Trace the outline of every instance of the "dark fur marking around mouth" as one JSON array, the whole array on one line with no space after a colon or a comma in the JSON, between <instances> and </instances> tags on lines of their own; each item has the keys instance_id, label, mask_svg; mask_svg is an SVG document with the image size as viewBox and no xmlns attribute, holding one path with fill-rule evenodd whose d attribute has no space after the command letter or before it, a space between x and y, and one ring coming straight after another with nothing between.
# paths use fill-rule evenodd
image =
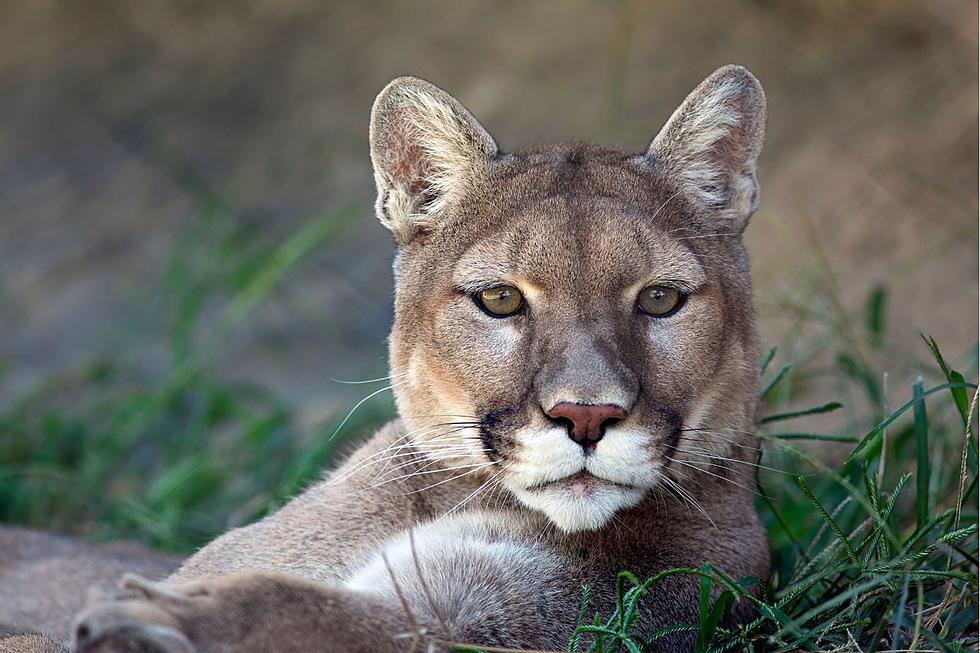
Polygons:
<instances>
[{"instance_id":1,"label":"dark fur marking around mouth","mask_svg":"<svg viewBox=\"0 0 980 653\"><path fill-rule=\"evenodd\" d=\"M680 414L676 411L669 408L662 408L655 411L661 415L668 428L667 433L667 438L665 442L667 462L669 464L670 454L677 452L683 429L683 421Z\"/></svg>"},{"instance_id":2,"label":"dark fur marking around mouth","mask_svg":"<svg viewBox=\"0 0 980 653\"><path fill-rule=\"evenodd\" d=\"M510 410L500 410L487 413L480 421L479 433L482 444L483 444L489 459L494 462L498 461L501 457L495 445L492 432L493 428L500 424L504 416Z\"/></svg>"}]
</instances>

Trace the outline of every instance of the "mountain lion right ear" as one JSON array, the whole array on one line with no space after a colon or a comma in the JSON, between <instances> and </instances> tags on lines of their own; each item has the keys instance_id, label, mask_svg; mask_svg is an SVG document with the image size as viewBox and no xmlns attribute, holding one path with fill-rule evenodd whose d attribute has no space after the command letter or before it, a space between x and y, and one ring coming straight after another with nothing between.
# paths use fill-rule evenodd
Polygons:
<instances>
[{"instance_id":1,"label":"mountain lion right ear","mask_svg":"<svg viewBox=\"0 0 980 653\"><path fill-rule=\"evenodd\" d=\"M647 156L663 166L669 176L690 199L729 222L722 228L739 233L745 228L758 203L759 190L756 175L757 160L763 145L766 115L765 94L758 80L743 66L729 65L716 70L696 88L673 114L649 147Z\"/></svg>"},{"instance_id":2,"label":"mountain lion right ear","mask_svg":"<svg viewBox=\"0 0 980 653\"><path fill-rule=\"evenodd\" d=\"M389 83L378 96L373 106L370 125L370 149L378 193L376 212L381 222L391 230L400 244L407 244L417 233L430 229L478 176L483 174L498 150L494 140L461 103L431 83L412 77L400 77Z\"/></svg>"}]
</instances>

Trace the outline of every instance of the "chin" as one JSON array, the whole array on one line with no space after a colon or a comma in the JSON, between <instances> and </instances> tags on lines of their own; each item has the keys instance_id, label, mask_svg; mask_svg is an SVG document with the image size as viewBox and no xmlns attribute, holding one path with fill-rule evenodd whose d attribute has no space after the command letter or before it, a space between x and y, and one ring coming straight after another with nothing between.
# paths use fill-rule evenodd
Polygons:
<instances>
[{"instance_id":1,"label":"chin","mask_svg":"<svg viewBox=\"0 0 980 653\"><path fill-rule=\"evenodd\" d=\"M604 526L621 510L637 505L645 494L644 490L612 483L590 476L578 475L537 488L512 488L512 492L527 507L543 513L562 531L568 533L597 530Z\"/></svg>"}]
</instances>

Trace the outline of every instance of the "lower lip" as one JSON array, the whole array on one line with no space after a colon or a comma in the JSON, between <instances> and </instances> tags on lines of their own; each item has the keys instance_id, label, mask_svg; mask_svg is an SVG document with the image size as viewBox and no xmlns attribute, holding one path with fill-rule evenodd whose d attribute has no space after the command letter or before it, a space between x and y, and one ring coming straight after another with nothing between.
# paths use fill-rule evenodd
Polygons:
<instances>
[{"instance_id":1,"label":"lower lip","mask_svg":"<svg viewBox=\"0 0 980 653\"><path fill-rule=\"evenodd\" d=\"M533 489L540 490L551 487L564 487L568 489L574 498L580 499L586 498L590 495L600 486L609 486L628 487L593 475L585 471L581 471L577 473L539 486Z\"/></svg>"},{"instance_id":2,"label":"lower lip","mask_svg":"<svg viewBox=\"0 0 980 653\"><path fill-rule=\"evenodd\" d=\"M586 498L592 491L598 480L594 477L584 472L579 472L566 480L569 489L573 497L578 498Z\"/></svg>"}]
</instances>

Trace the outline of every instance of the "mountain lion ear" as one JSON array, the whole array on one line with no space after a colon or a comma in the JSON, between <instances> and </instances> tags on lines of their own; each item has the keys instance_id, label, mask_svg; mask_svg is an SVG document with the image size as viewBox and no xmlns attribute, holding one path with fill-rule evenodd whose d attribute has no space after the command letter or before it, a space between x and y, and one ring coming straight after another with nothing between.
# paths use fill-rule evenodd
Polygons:
<instances>
[{"instance_id":1,"label":"mountain lion ear","mask_svg":"<svg viewBox=\"0 0 980 653\"><path fill-rule=\"evenodd\" d=\"M431 83L412 77L400 77L389 83L378 96L373 106L370 125L370 149L378 193L376 212L382 223L392 231L399 243L405 244L418 233L432 227L446 211L481 174L485 173L490 161L498 153L495 142L469 111L455 99Z\"/></svg>"},{"instance_id":2,"label":"mountain lion ear","mask_svg":"<svg viewBox=\"0 0 980 653\"><path fill-rule=\"evenodd\" d=\"M679 190L709 211L718 212L730 219L732 230L741 233L758 204L759 189L756 177L756 164L763 144L766 115L766 102L764 92L758 80L743 66L729 65L717 70L706 79L685 99L650 145L647 155L665 168L668 174L680 186Z\"/></svg>"}]
</instances>

